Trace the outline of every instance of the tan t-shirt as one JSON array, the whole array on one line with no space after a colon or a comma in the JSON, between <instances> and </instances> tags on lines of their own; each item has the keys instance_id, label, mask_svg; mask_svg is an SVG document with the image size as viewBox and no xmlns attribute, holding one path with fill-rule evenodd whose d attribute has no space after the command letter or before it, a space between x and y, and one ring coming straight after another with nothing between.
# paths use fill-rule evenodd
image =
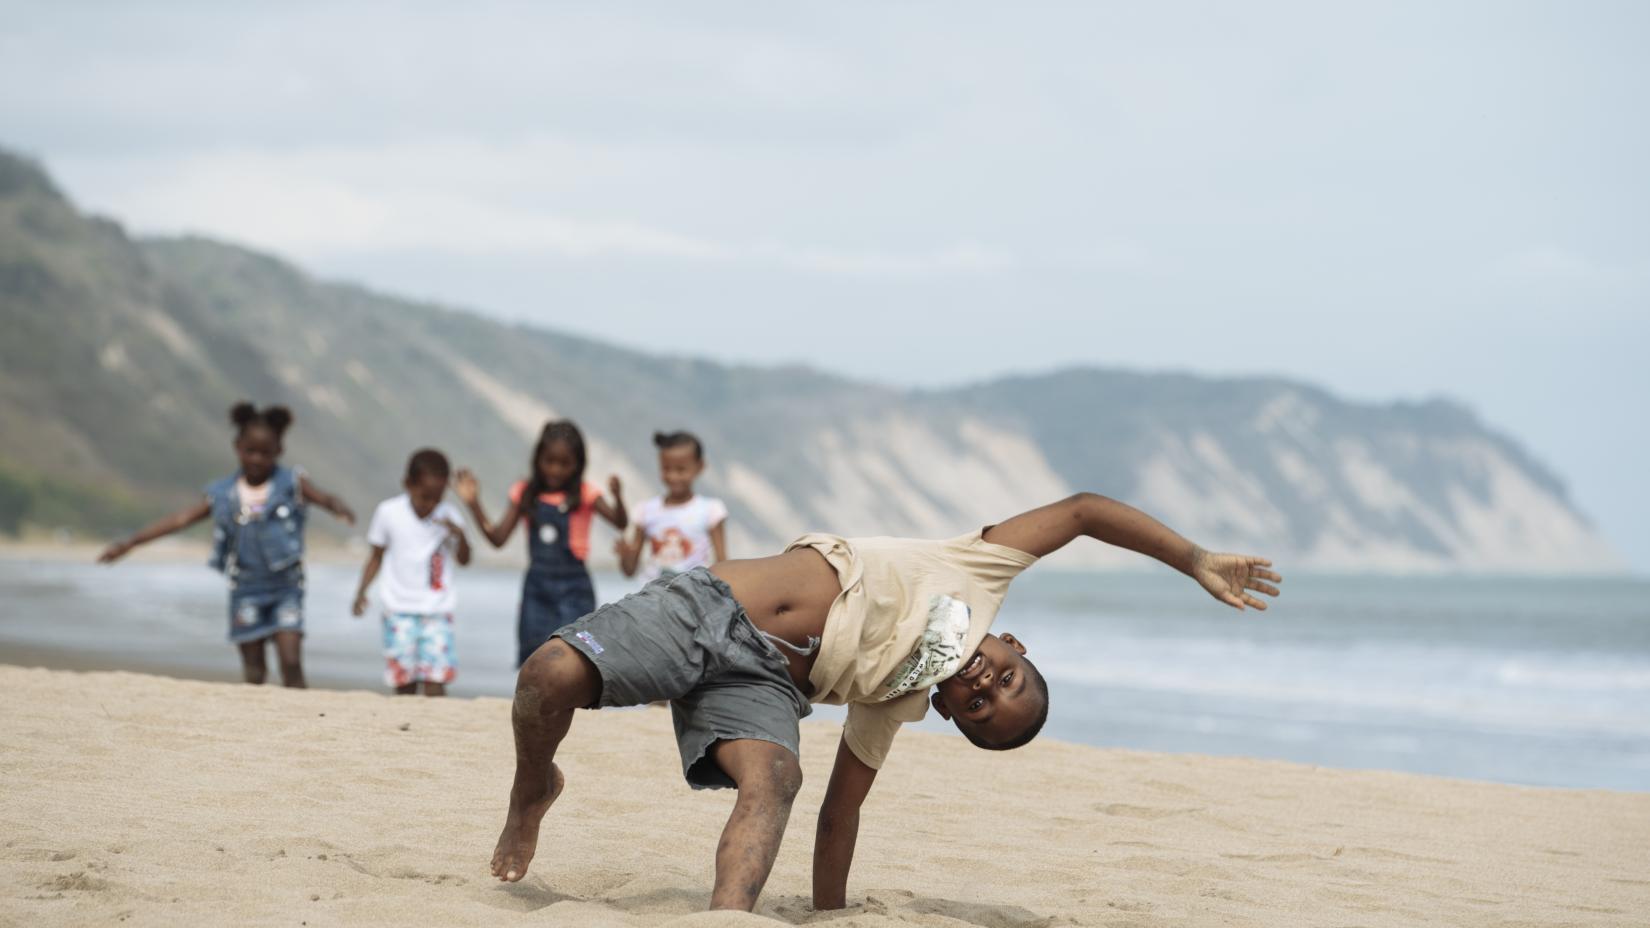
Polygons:
<instances>
[{"instance_id":1,"label":"tan t-shirt","mask_svg":"<svg viewBox=\"0 0 1650 928\"><path fill-rule=\"evenodd\" d=\"M927 689L957 672L987 634L1013 578L1038 559L1015 548L986 542L979 532L939 541L880 537L851 539L825 534L809 534L794 541L787 550L808 547L818 550L837 572L842 589L830 609L810 679L814 689L813 701L849 705L843 738L856 756L873 769L880 767L901 724L921 719L928 709Z\"/></svg>"}]
</instances>

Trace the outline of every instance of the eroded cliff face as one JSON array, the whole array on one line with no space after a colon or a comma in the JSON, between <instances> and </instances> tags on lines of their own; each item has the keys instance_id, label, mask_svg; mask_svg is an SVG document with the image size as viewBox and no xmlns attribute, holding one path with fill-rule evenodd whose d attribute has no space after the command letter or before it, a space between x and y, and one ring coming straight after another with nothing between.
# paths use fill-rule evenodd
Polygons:
<instances>
[{"instance_id":1,"label":"eroded cliff face","mask_svg":"<svg viewBox=\"0 0 1650 928\"><path fill-rule=\"evenodd\" d=\"M38 495L26 520L99 525L174 506L232 465L223 413L236 398L289 403L298 415L286 456L361 508L396 491L406 454L431 444L479 472L495 507L509 481L524 475L531 440L546 418L573 417L590 438L591 479L620 474L633 501L657 492L650 435L656 429L691 428L707 442L710 464L701 489L729 501L734 554L766 554L805 530L940 537L960 533L1084 489L1131 501L1207 545L1267 553L1292 565L1342 569L1611 570L1621 563L1567 498L1562 483L1515 444L1449 402L1378 405L1349 403L1303 383L1077 369L935 391L896 391L797 368L750 368L655 356L319 281L269 256L205 240L134 241L114 223L78 214L36 166L0 152L0 425L0 477ZM1053 559L1069 566L1138 564L1135 555L1079 544ZM64 498L100 508L90 513L65 510Z\"/></svg>"}]
</instances>

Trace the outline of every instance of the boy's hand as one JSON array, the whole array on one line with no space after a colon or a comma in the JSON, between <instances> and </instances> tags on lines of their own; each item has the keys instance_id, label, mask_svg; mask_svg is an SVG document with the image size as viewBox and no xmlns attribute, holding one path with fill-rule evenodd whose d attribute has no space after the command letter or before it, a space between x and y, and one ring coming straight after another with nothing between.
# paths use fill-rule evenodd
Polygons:
<instances>
[{"instance_id":1,"label":"boy's hand","mask_svg":"<svg viewBox=\"0 0 1650 928\"><path fill-rule=\"evenodd\" d=\"M462 502L468 505L474 505L479 498L479 483L473 472L466 468L460 468L456 473L452 489Z\"/></svg>"},{"instance_id":2,"label":"boy's hand","mask_svg":"<svg viewBox=\"0 0 1650 928\"><path fill-rule=\"evenodd\" d=\"M622 484L620 478L616 473L609 476L608 487L612 495L616 498L621 497L622 493Z\"/></svg>"},{"instance_id":3,"label":"boy's hand","mask_svg":"<svg viewBox=\"0 0 1650 928\"><path fill-rule=\"evenodd\" d=\"M355 599L352 608L352 615L357 618L361 617L369 606L369 600L365 593L359 593Z\"/></svg>"},{"instance_id":4,"label":"boy's hand","mask_svg":"<svg viewBox=\"0 0 1650 928\"><path fill-rule=\"evenodd\" d=\"M339 502L335 511L335 515L349 526L353 527L357 521L354 513L346 504Z\"/></svg>"},{"instance_id":5,"label":"boy's hand","mask_svg":"<svg viewBox=\"0 0 1650 928\"><path fill-rule=\"evenodd\" d=\"M462 526L454 522L452 519L443 517L439 521L440 524L447 528L449 535L454 538L463 538L463 530Z\"/></svg>"},{"instance_id":6,"label":"boy's hand","mask_svg":"<svg viewBox=\"0 0 1650 928\"><path fill-rule=\"evenodd\" d=\"M130 551L133 546L127 541L123 540L111 543L98 555L97 562L105 564L114 562Z\"/></svg>"},{"instance_id":7,"label":"boy's hand","mask_svg":"<svg viewBox=\"0 0 1650 928\"><path fill-rule=\"evenodd\" d=\"M1194 556L1191 575L1215 598L1241 611L1246 606L1263 611L1267 608L1266 603L1247 592L1252 590L1274 597L1280 594L1278 588L1264 581L1282 582L1282 576L1268 569L1272 563L1267 559L1255 556L1210 553L1199 548Z\"/></svg>"}]
</instances>

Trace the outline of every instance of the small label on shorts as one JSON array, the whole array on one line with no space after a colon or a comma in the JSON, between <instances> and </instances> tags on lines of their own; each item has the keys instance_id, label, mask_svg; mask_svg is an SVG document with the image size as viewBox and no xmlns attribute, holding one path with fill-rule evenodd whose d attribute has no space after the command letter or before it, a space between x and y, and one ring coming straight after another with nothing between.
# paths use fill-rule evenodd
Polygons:
<instances>
[{"instance_id":1,"label":"small label on shorts","mask_svg":"<svg viewBox=\"0 0 1650 928\"><path fill-rule=\"evenodd\" d=\"M601 644L587 631L582 631L575 632L575 637L583 642L596 654L601 654L605 650Z\"/></svg>"}]
</instances>

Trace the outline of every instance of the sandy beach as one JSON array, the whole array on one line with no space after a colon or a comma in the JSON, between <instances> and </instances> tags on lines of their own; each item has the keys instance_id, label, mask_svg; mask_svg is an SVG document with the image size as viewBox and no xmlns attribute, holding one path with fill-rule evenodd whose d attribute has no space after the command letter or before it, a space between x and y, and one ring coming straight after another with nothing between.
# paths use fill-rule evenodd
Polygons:
<instances>
[{"instance_id":1,"label":"sandy beach","mask_svg":"<svg viewBox=\"0 0 1650 928\"><path fill-rule=\"evenodd\" d=\"M732 795L689 791L678 776L666 710L583 712L559 758L570 779L526 881L510 886L486 874L512 767L506 700L428 700L339 691L288 691L118 673L79 673L1 666L6 709L0 715L0 923L7 925L499 925L680 926L803 923L841 926L1240 925L1643 925L1650 914L1650 794L1524 788L1385 773L1344 772L1277 762L1103 750L1048 741L1008 755L985 755L955 737L905 732L867 805L846 911L815 914L808 905L812 828L838 731L833 723L804 724L804 767L809 777L757 915L699 912L708 901L714 845Z\"/></svg>"}]
</instances>

